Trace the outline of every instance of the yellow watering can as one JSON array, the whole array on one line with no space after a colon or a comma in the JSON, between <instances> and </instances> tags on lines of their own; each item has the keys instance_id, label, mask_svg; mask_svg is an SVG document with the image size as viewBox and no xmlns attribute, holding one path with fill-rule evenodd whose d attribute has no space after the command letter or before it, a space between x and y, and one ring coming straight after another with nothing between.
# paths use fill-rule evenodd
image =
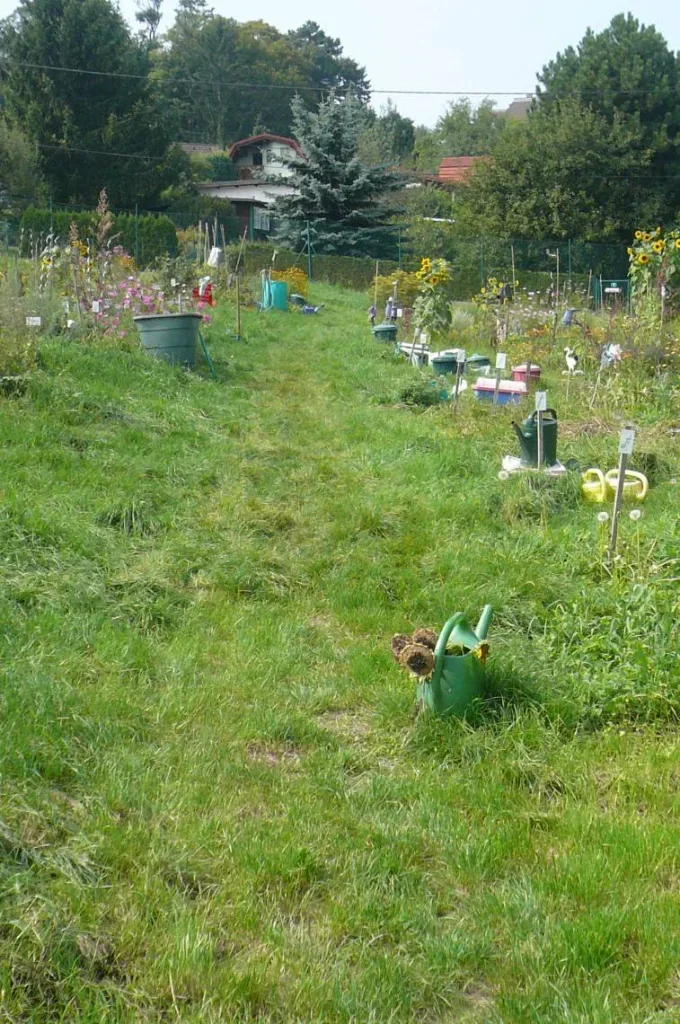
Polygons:
<instances>
[{"instance_id":1,"label":"yellow watering can","mask_svg":"<svg viewBox=\"0 0 680 1024\"><path fill-rule=\"evenodd\" d=\"M591 468L583 473L581 489L585 499L592 502L601 503L615 498L618 482L618 469L613 469L604 474L599 468ZM623 495L624 499L643 501L648 492L649 484L645 475L634 470L626 470L624 481Z\"/></svg>"},{"instance_id":2,"label":"yellow watering can","mask_svg":"<svg viewBox=\"0 0 680 1024\"><path fill-rule=\"evenodd\" d=\"M631 470L626 470L624 475L623 498L639 501L643 501L648 492L649 484L646 476L639 472ZM616 494L619 478L617 469L612 469L606 473L605 478L607 489L607 497L613 500Z\"/></svg>"},{"instance_id":3,"label":"yellow watering can","mask_svg":"<svg viewBox=\"0 0 680 1024\"><path fill-rule=\"evenodd\" d=\"M599 468L591 468L582 473L582 483L581 488L583 495L587 500L592 502L601 503L605 501L607 497L607 487L604 473Z\"/></svg>"}]
</instances>

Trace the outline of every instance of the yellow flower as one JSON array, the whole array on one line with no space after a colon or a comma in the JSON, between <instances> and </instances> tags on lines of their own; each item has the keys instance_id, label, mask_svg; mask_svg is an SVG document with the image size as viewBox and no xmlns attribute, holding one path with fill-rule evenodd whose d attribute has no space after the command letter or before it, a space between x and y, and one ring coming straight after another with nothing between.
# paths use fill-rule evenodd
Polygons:
<instances>
[{"instance_id":1,"label":"yellow flower","mask_svg":"<svg viewBox=\"0 0 680 1024\"><path fill-rule=\"evenodd\" d=\"M680 238L677 238L675 242L675 245L677 249L680 249Z\"/></svg>"},{"instance_id":2,"label":"yellow flower","mask_svg":"<svg viewBox=\"0 0 680 1024\"><path fill-rule=\"evenodd\" d=\"M638 258L638 262L640 265L644 265L648 263L649 261L649 257L647 254L643 253Z\"/></svg>"},{"instance_id":3,"label":"yellow flower","mask_svg":"<svg viewBox=\"0 0 680 1024\"><path fill-rule=\"evenodd\" d=\"M486 288L482 287L481 290L481 294L486 294Z\"/></svg>"},{"instance_id":4,"label":"yellow flower","mask_svg":"<svg viewBox=\"0 0 680 1024\"><path fill-rule=\"evenodd\" d=\"M643 241L647 242L651 241L653 236L649 233L645 233L643 236Z\"/></svg>"},{"instance_id":5,"label":"yellow flower","mask_svg":"<svg viewBox=\"0 0 680 1024\"><path fill-rule=\"evenodd\" d=\"M664 251L665 244L663 240L659 239L653 243L652 247L655 253L660 254Z\"/></svg>"},{"instance_id":6,"label":"yellow flower","mask_svg":"<svg viewBox=\"0 0 680 1024\"><path fill-rule=\"evenodd\" d=\"M661 231L662 231L661 227L657 227L656 231L656 235L659 236L661 235Z\"/></svg>"},{"instance_id":7,"label":"yellow flower","mask_svg":"<svg viewBox=\"0 0 680 1024\"><path fill-rule=\"evenodd\" d=\"M642 240L643 236L643 232L640 230L636 230L635 235L635 239L638 240Z\"/></svg>"},{"instance_id":8,"label":"yellow flower","mask_svg":"<svg viewBox=\"0 0 680 1024\"><path fill-rule=\"evenodd\" d=\"M629 247L627 250L627 254L630 256L634 255L633 254L633 249Z\"/></svg>"}]
</instances>

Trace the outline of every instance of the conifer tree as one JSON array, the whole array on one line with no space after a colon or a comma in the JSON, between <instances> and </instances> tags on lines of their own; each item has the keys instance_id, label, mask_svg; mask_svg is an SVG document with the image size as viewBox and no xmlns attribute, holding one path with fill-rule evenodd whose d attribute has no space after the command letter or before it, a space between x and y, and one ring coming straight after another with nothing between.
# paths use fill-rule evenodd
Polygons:
<instances>
[{"instance_id":1,"label":"conifer tree","mask_svg":"<svg viewBox=\"0 0 680 1024\"><path fill-rule=\"evenodd\" d=\"M393 257L396 250L395 226L389 221L394 212L386 205L386 199L400 184L400 178L381 167L367 168L357 157L359 139L364 123L364 111L359 101L351 96L343 100L332 92L320 105L317 111L309 111L298 96L292 105L294 135L300 143L305 159L299 159L294 163L296 194L278 201L277 208L280 224L278 239L281 244L299 250L306 244L308 225L311 242L316 252L356 256Z\"/></svg>"}]
</instances>

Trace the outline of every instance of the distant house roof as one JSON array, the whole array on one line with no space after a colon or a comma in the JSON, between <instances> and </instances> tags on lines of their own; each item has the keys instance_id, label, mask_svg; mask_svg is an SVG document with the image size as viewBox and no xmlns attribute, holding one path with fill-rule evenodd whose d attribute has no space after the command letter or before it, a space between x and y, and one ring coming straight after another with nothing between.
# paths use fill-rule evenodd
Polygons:
<instances>
[{"instance_id":1,"label":"distant house roof","mask_svg":"<svg viewBox=\"0 0 680 1024\"><path fill-rule=\"evenodd\" d=\"M507 118L517 120L525 120L533 102L533 96L526 96L528 97L518 98L512 102L504 113Z\"/></svg>"},{"instance_id":2,"label":"distant house roof","mask_svg":"<svg viewBox=\"0 0 680 1024\"><path fill-rule=\"evenodd\" d=\"M229 156L233 160L240 149L266 142L278 142L283 144L294 150L298 156L304 159L304 155L298 142L294 139L277 135L270 133L262 133L233 143L229 150Z\"/></svg>"},{"instance_id":3,"label":"distant house roof","mask_svg":"<svg viewBox=\"0 0 680 1024\"><path fill-rule=\"evenodd\" d=\"M486 157L474 156L445 157L441 162L437 176L437 181L442 184L451 185L464 183L468 181L476 164L487 159Z\"/></svg>"}]
</instances>

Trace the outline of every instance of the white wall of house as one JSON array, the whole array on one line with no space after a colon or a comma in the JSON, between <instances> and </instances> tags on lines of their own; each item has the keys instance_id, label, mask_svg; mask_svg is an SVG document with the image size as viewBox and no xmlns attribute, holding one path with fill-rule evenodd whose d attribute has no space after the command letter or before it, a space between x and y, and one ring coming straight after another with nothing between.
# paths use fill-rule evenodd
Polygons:
<instances>
[{"instance_id":1,"label":"white wall of house","mask_svg":"<svg viewBox=\"0 0 680 1024\"><path fill-rule=\"evenodd\" d=\"M255 145L241 148L233 161L237 171L243 168L248 168L253 176L289 178L295 173L289 165L291 161L297 158L297 153L293 148L279 141L267 140ZM255 162L255 153L261 154L262 158L261 164Z\"/></svg>"}]
</instances>

